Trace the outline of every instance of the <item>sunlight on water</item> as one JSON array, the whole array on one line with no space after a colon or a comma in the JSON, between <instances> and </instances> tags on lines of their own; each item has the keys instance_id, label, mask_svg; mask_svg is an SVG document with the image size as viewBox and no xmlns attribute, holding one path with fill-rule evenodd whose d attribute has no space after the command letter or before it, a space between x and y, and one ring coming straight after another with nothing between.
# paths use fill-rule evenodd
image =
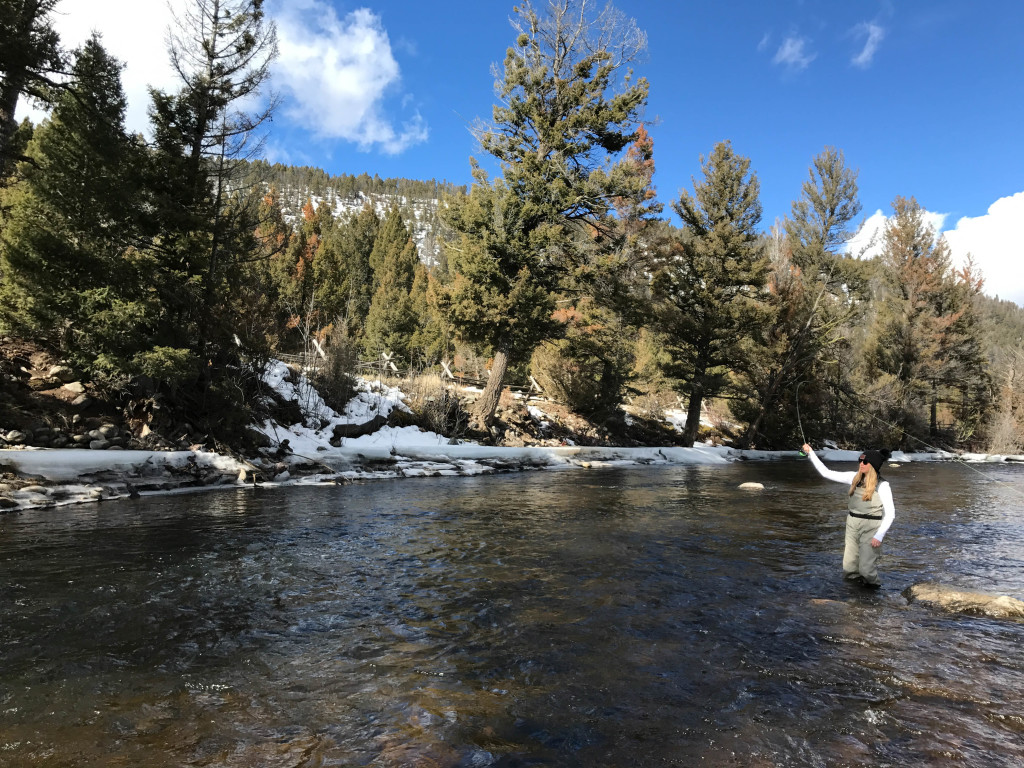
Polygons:
<instances>
[{"instance_id":1,"label":"sunlight on water","mask_svg":"<svg viewBox=\"0 0 1024 768\"><path fill-rule=\"evenodd\" d=\"M881 563L885 588L874 594L842 583L838 575L845 505L841 487L820 480L805 463L550 472L493 477L408 480L353 486L156 498L0 516L0 766L100 765L196 766L525 766L718 765L773 766L952 764L1006 766L1024 763L1022 624L943 613L907 603L900 591L919 581L933 581L1024 598L1024 516L1022 467L985 467L985 477L956 465L909 464L890 470L898 511ZM738 491L744 480L764 483L761 493Z\"/></svg>"}]
</instances>

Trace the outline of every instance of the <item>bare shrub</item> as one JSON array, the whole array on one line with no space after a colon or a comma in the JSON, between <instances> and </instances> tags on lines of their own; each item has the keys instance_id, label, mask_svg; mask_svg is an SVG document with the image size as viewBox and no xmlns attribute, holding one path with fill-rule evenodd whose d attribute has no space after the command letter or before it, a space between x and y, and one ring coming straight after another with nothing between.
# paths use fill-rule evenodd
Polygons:
<instances>
[{"instance_id":1,"label":"bare shrub","mask_svg":"<svg viewBox=\"0 0 1024 768\"><path fill-rule=\"evenodd\" d=\"M429 397L434 397L445 388L441 375L437 373L415 372L411 371L404 379L395 382L406 396L410 407L414 410Z\"/></svg>"},{"instance_id":2,"label":"bare shrub","mask_svg":"<svg viewBox=\"0 0 1024 768\"><path fill-rule=\"evenodd\" d=\"M417 415L419 424L423 429L455 439L465 436L469 420L466 404L455 392L447 387L441 375L432 373L411 373L400 382L396 382L406 396L406 402L410 409Z\"/></svg>"},{"instance_id":3,"label":"bare shrub","mask_svg":"<svg viewBox=\"0 0 1024 768\"><path fill-rule=\"evenodd\" d=\"M464 436L469 424L469 415L460 397L451 390L442 388L437 395L425 398L422 404L420 412L423 427L428 430L454 439L458 439Z\"/></svg>"},{"instance_id":4,"label":"bare shrub","mask_svg":"<svg viewBox=\"0 0 1024 768\"><path fill-rule=\"evenodd\" d=\"M343 323L338 323L325 349L326 359L317 358L315 364L310 366L309 375L325 403L336 412L341 413L356 393L356 375L359 361L357 347L350 339Z\"/></svg>"},{"instance_id":5,"label":"bare shrub","mask_svg":"<svg viewBox=\"0 0 1024 768\"><path fill-rule=\"evenodd\" d=\"M663 421L668 410L678 407L676 395L671 391L650 390L642 393L634 397L631 402L631 408L639 417L654 421Z\"/></svg>"},{"instance_id":6,"label":"bare shrub","mask_svg":"<svg viewBox=\"0 0 1024 768\"><path fill-rule=\"evenodd\" d=\"M1009 455L1016 455L1024 452L1024 435L1013 414L1009 411L1005 411L997 415L990 431L988 452L992 454Z\"/></svg>"},{"instance_id":7,"label":"bare shrub","mask_svg":"<svg viewBox=\"0 0 1024 768\"><path fill-rule=\"evenodd\" d=\"M704 411L707 421L713 429L727 436L732 437L737 429L737 425L731 418L731 413L726 402L719 400L709 400L704 403Z\"/></svg>"}]
</instances>

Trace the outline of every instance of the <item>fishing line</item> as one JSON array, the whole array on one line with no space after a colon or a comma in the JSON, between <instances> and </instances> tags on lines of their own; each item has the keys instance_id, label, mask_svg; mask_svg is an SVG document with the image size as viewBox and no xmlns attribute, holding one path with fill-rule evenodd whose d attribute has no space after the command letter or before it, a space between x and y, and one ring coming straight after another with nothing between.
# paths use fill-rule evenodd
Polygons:
<instances>
[{"instance_id":1,"label":"fishing line","mask_svg":"<svg viewBox=\"0 0 1024 768\"><path fill-rule=\"evenodd\" d=\"M797 338L801 338L809 329L817 311L818 306L831 279L837 260L833 255L832 263L823 285L813 304L807 322ZM883 419L857 405L851 398L848 402L856 408L870 417L891 428L900 431L906 436L939 453L945 453L945 451L905 432L902 428ZM954 454L954 460L992 482L1003 485L1024 498L1024 493L1013 485L990 476L974 467L961 459ZM802 443L807 444L802 425L799 406L799 388L805 381L801 380L796 386L795 399L796 412ZM788 366L796 348L794 348L783 364L782 371ZM802 456L807 456L801 449L798 453Z\"/></svg>"},{"instance_id":2,"label":"fishing line","mask_svg":"<svg viewBox=\"0 0 1024 768\"><path fill-rule=\"evenodd\" d=\"M858 410L881 423L895 430L902 432L904 436L916 441L922 445L938 453L949 453L938 447L930 444L921 439L909 434L902 428L897 425L883 419L861 407L850 398L847 402ZM967 462L954 455L953 461L957 462L991 482L1002 485L1024 498L1024 493L1012 484L993 477L979 470ZM797 412L799 425L799 404L797 400ZM803 437L802 425L800 425L801 437ZM796 388L799 389L799 383Z\"/></svg>"}]
</instances>

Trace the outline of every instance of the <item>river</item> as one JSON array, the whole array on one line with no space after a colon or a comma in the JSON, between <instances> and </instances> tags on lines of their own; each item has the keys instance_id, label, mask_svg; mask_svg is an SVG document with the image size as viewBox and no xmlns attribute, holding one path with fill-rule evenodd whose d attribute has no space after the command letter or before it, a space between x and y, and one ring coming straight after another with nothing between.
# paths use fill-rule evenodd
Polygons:
<instances>
[{"instance_id":1,"label":"river","mask_svg":"<svg viewBox=\"0 0 1024 768\"><path fill-rule=\"evenodd\" d=\"M580 766L1019 766L1024 764L1024 624L942 613L904 600L901 590L926 579L1024 599L1024 467L910 463L888 470L898 510L880 565L884 588L876 593L843 583L839 575L845 502L843 487L820 479L805 461L711 466L546 471L483 477L422 478L344 486L207 492L0 515L0 763L4 766ZM738 490L744 480L765 483L760 493Z\"/></svg>"}]
</instances>

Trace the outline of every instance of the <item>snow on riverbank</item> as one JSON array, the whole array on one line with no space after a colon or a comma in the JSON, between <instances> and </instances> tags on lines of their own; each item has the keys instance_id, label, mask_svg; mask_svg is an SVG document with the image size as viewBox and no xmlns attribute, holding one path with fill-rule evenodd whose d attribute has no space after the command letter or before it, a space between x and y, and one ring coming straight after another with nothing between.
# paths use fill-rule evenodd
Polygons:
<instances>
[{"instance_id":1,"label":"snow on riverbank","mask_svg":"<svg viewBox=\"0 0 1024 768\"><path fill-rule=\"evenodd\" d=\"M398 477L464 475L547 468L592 468L627 465L724 463L739 458L739 452L705 446L690 448L496 447L471 444L450 445L442 438L410 428L386 429L337 447L290 454L275 461L243 461L202 451L157 452L141 451L98 451L67 449L0 450L0 471L16 478L0 482L0 512L176 491L187 488L240 487L257 481L264 486L349 482ZM306 451L312 443L300 443Z\"/></svg>"},{"instance_id":2,"label":"snow on riverbank","mask_svg":"<svg viewBox=\"0 0 1024 768\"><path fill-rule=\"evenodd\" d=\"M533 469L599 468L616 466L722 464L740 460L797 460L798 452L739 451L725 447L661 448L551 447L508 448L468 444L451 445L443 438L408 427L401 429L386 428L338 447L317 447L308 455L291 454L278 461L259 460L251 462L202 451L153 452L147 451L96 451L72 449L0 450L0 470L17 479L0 482L0 512L173 492L185 489L239 487L258 482L264 486L340 483L400 477L466 475ZM895 452L892 463L965 459L952 454L907 454ZM853 463L859 451L823 450L818 455L827 462ZM971 455L971 460L1002 461L1024 458Z\"/></svg>"},{"instance_id":3,"label":"snow on riverbank","mask_svg":"<svg viewBox=\"0 0 1024 768\"><path fill-rule=\"evenodd\" d=\"M284 400L300 402L304 415L303 422L287 426L268 422L258 427L273 443L265 456L247 461L204 451L175 452L65 449L0 450L0 512L171 492L192 488L235 487L257 483L271 486L320 483L340 483L397 477L463 475L545 468L590 468L633 465L721 464L733 461L795 459L798 452L741 451L701 444L690 448L620 448L572 446L519 448L484 446L467 442L453 444L445 437L413 427L382 427L358 438L335 438L337 425L363 424L405 407L402 392L378 382L360 381L358 393L341 415L330 409L302 376L295 376L282 364L273 364L266 379ZM957 456L953 454L896 454L890 460L895 463L926 460L1023 461L1022 457ZM854 462L860 452L826 449L817 452L824 461Z\"/></svg>"}]
</instances>

